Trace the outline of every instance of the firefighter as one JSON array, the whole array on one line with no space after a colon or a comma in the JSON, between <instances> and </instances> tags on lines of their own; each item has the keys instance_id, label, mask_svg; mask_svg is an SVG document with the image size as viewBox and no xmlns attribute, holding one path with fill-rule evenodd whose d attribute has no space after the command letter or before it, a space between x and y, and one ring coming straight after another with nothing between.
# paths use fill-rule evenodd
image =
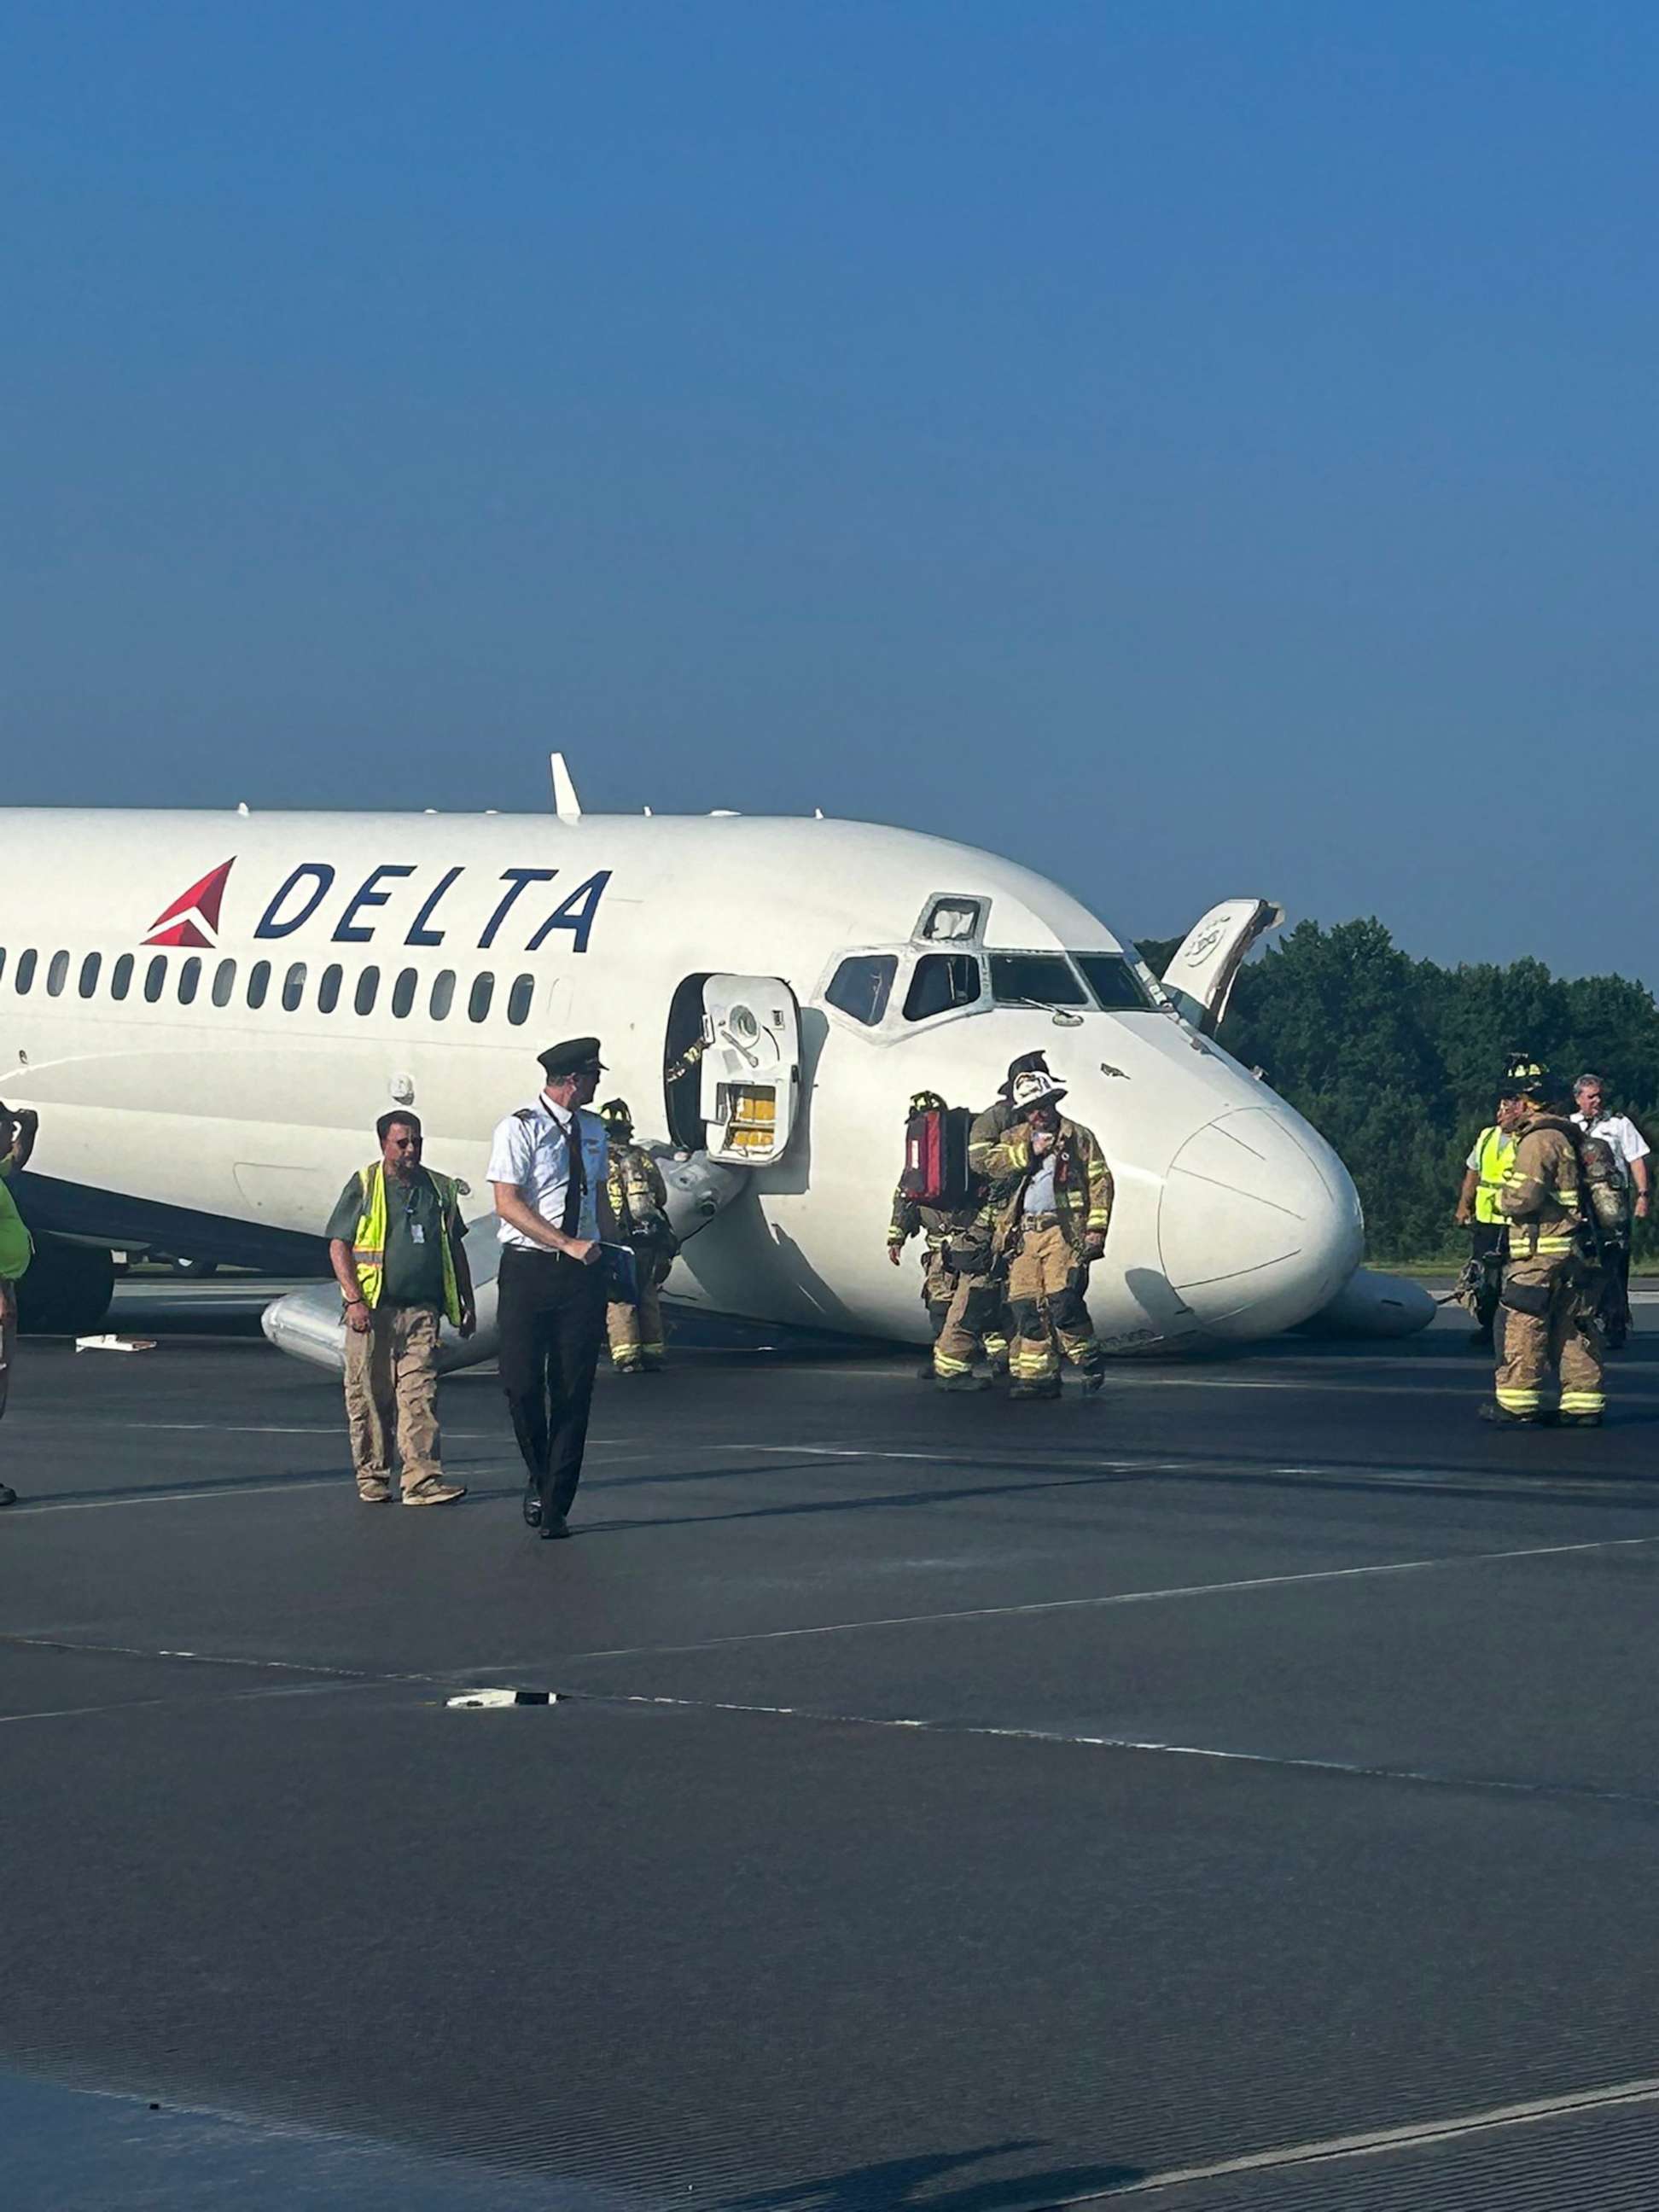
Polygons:
<instances>
[{"instance_id":1,"label":"firefighter","mask_svg":"<svg viewBox=\"0 0 1659 2212\"><path fill-rule=\"evenodd\" d=\"M1504 1319L1504 1354L1496 1369L1494 1401L1480 1408L1482 1418L1505 1425L1600 1426L1604 1411L1602 1343L1595 1312L1601 1292L1596 1231L1585 1204L1587 1169L1571 1118L1571 1105L1538 1063L1523 1059L1514 1065L1510 1078L1524 1103L1514 1156L1498 1194L1498 1210L1509 1225L1509 1249L1500 1297Z\"/></svg>"},{"instance_id":2,"label":"firefighter","mask_svg":"<svg viewBox=\"0 0 1659 2212\"><path fill-rule=\"evenodd\" d=\"M1010 1121L1002 1137L981 1152L982 1169L990 1188L994 1260L1006 1267L1007 1296L1015 1332L1011 1352L1012 1399L1049 1398L1060 1395L1061 1355L1082 1371L1085 1392L1097 1392L1104 1380L1104 1362L1085 1301L1090 1266L1103 1257L1113 1194L1111 1173L1093 1132L1059 1115L1065 1086L1049 1073L1031 1069L1014 1075L1010 1085Z\"/></svg>"},{"instance_id":3,"label":"firefighter","mask_svg":"<svg viewBox=\"0 0 1659 2212\"><path fill-rule=\"evenodd\" d=\"M887 1240L888 1256L894 1266L899 1266L904 1245L918 1233L924 1237L922 1297L936 1346L943 1331L962 1276L962 1261L989 1257L989 1238L980 1222L983 1201L951 1208L921 1204L906 1193L902 1178L895 1191ZM963 1332L970 1340L960 1347L965 1364L958 1371L953 1361L942 1376L934 1353L917 1371L918 1380L949 1382L959 1371L969 1376L969 1388L987 1387L972 1377L973 1362L981 1346L994 1372L1007 1372L1008 1344L998 1321L979 1333ZM935 1091L921 1091L910 1097L906 1115L947 1110L944 1098Z\"/></svg>"},{"instance_id":4,"label":"firefighter","mask_svg":"<svg viewBox=\"0 0 1659 2212\"><path fill-rule=\"evenodd\" d=\"M1002 1276L994 1255L994 1220L988 1206L982 1206L955 1239L956 1285L947 1313L934 1341L934 1382L940 1389L975 1392L991 1386L972 1373L980 1346L1000 1346L1003 1356L992 1361L1001 1372L1011 1372L1012 1323L1005 1301ZM1012 1086L1023 1073L1047 1072L1046 1054L1037 1049L1013 1059L994 1103L973 1120L968 1137L968 1167L976 1186L983 1185L987 1163L1013 1119Z\"/></svg>"},{"instance_id":5,"label":"firefighter","mask_svg":"<svg viewBox=\"0 0 1659 2212\"><path fill-rule=\"evenodd\" d=\"M1471 1274L1466 1304L1478 1327L1471 1342L1490 1351L1493 1346L1507 1230L1498 1204L1498 1192L1515 1153L1515 1130L1524 1112L1524 1101L1515 1094L1514 1082L1506 1075L1500 1087L1494 1123L1482 1129L1468 1155L1455 1218L1471 1231Z\"/></svg>"},{"instance_id":6,"label":"firefighter","mask_svg":"<svg viewBox=\"0 0 1659 2212\"><path fill-rule=\"evenodd\" d=\"M659 1372L665 1364L665 1336L659 1288L680 1247L667 1218L665 1186L655 1163L644 1149L634 1143L631 1110L620 1097L605 1103L598 1111L606 1131L609 1150L608 1191L619 1237L634 1249L638 1289L637 1304L622 1299L607 1304L606 1325L612 1365L619 1376Z\"/></svg>"}]
</instances>

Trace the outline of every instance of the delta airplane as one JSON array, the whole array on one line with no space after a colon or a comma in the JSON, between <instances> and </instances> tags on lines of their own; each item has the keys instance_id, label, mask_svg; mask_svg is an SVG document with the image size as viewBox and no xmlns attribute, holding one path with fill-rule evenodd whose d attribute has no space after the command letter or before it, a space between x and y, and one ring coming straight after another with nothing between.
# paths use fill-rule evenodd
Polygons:
<instances>
[{"instance_id":1,"label":"delta airplane","mask_svg":"<svg viewBox=\"0 0 1659 2212\"><path fill-rule=\"evenodd\" d=\"M1329 1145L1213 1036L1240 962L1279 911L1254 898L1227 902L1203 919L1158 980L1133 950L1068 895L1024 867L924 834L822 818L585 817L558 756L550 816L32 810L0 811L0 1098L40 1110L41 1137L18 1194L40 1249L24 1287L35 1327L95 1328L111 1296L111 1247L145 1245L279 1271L318 1273L320 1229L349 1170L374 1154L374 1121L395 1104L419 1112L431 1165L462 1178L481 1328L447 1364L489 1357L496 1246L485 1165L496 1119L536 1094L538 1050L570 1034L598 1033L608 1066L601 1095L623 1094L665 1173L683 1248L665 1293L682 1308L780 1325L925 1341L916 1267L889 1265L884 1237L911 1093L926 1089L976 1109L994 1097L1014 1055L1040 1046L1068 1089L1065 1109L1101 1137L1116 1182L1110 1237L1088 1296L1100 1337L1114 1352L1253 1340L1321 1315L1356 1332L1400 1334L1429 1317L1426 1297L1361 1269L1362 1218L1352 1182ZM331 1364L342 1356L337 1294L320 1281L274 1303L264 1327L282 1348Z\"/></svg>"}]
</instances>

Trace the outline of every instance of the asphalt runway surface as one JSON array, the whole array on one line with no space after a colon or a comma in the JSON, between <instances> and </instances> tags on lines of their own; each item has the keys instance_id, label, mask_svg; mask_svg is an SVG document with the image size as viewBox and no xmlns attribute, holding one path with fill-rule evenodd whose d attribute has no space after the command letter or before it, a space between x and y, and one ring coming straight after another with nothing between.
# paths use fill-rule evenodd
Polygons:
<instances>
[{"instance_id":1,"label":"asphalt runway surface","mask_svg":"<svg viewBox=\"0 0 1659 2212\"><path fill-rule=\"evenodd\" d=\"M153 1328L159 1347L132 1357L25 1343L0 1454L21 1502L0 1518L0 1762L6 1814L0 2100L11 2212L120 2207L741 2208L741 2212L998 2211L1119 2199L1182 2212L1313 2207L1659 2205L1659 1340L1639 1334L1613 1370L1613 1420L1602 1432L1490 1432L1473 1418L1489 1379L1459 1317L1401 1345L1281 1341L1222 1362L1115 1367L1103 1399L1030 1407L932 1394L906 1357L690 1349L659 1380L601 1379L574 1543L541 1545L520 1523L520 1475L493 1374L446 1382L447 1464L471 1489L458 1508L415 1513L356 1503L336 1384L267 1348L252 1321L264 1291L234 1283L123 1286L115 1326ZM556 1703L471 1709L450 1702L482 1688L556 1692Z\"/></svg>"}]
</instances>

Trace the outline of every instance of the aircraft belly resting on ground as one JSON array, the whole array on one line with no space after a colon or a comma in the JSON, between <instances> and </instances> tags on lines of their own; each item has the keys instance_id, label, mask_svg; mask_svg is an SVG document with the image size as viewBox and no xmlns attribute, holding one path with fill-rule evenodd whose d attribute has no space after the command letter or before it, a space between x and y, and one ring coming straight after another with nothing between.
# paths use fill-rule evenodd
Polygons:
<instances>
[{"instance_id":1,"label":"aircraft belly resting on ground","mask_svg":"<svg viewBox=\"0 0 1659 2212\"><path fill-rule=\"evenodd\" d=\"M888 1265L884 1236L909 1095L927 1088L975 1107L993 1097L1013 1055L1041 1046L1112 1164L1117 1194L1106 1261L1094 1270L1089 1303L1103 1340L1116 1351L1272 1334L1342 1299L1348 1326L1396 1333L1425 1319L1407 1289L1357 1273L1363 1233L1354 1188L1333 1151L1287 1106L1206 1035L1250 939L1277 911L1248 900L1213 910L1170 963L1181 1006L1104 926L1053 884L994 856L915 833L817 818L583 817L567 805L557 817L16 810L0 817L12 865L0 890L0 1097L40 1109L43 1131L21 1199L45 1243L42 1280L100 1243L167 1240L160 1223L185 1216L204 1256L310 1252L347 1174L373 1153L374 1118L399 1103L421 1114L431 1164L463 1178L477 1273L494 1275L486 1168L492 1125L535 1091L534 1054L556 1037L592 1031L604 1040L606 1094L621 1092L671 1176L671 1201L686 1243L666 1294L710 1313L920 1340L927 1334L913 1268ZM303 1357L338 1357L337 1301L323 1284L273 1310L269 1333ZM486 1356L488 1328L451 1358Z\"/></svg>"}]
</instances>

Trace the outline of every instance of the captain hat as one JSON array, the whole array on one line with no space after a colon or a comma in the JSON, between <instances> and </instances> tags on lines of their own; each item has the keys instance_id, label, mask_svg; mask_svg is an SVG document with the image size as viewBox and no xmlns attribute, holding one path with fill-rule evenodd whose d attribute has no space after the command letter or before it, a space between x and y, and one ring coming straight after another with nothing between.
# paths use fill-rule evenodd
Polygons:
<instances>
[{"instance_id":1,"label":"captain hat","mask_svg":"<svg viewBox=\"0 0 1659 2212\"><path fill-rule=\"evenodd\" d=\"M537 1056L549 1082L561 1081L591 1070L596 1073L605 1072L599 1055L599 1039L594 1036L585 1036L565 1041L547 1048Z\"/></svg>"}]
</instances>

